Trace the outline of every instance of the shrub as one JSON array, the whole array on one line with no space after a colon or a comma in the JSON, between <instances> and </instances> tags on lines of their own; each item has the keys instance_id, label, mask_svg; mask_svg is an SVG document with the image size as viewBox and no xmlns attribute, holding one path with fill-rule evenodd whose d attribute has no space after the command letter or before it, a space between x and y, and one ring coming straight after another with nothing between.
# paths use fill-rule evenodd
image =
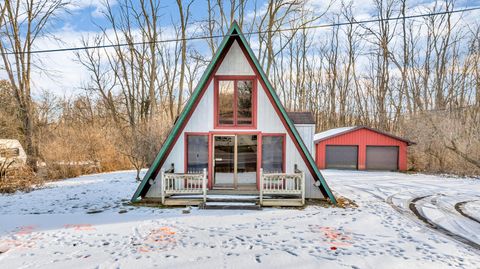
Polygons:
<instances>
[{"instance_id":1,"label":"shrub","mask_svg":"<svg viewBox=\"0 0 480 269\"><path fill-rule=\"evenodd\" d=\"M20 167L11 167L5 171L3 171L3 176L0 176L0 193L13 193L17 191L28 191L32 190L36 186L40 186L45 182L41 178L37 176L30 168L26 166Z\"/></svg>"}]
</instances>

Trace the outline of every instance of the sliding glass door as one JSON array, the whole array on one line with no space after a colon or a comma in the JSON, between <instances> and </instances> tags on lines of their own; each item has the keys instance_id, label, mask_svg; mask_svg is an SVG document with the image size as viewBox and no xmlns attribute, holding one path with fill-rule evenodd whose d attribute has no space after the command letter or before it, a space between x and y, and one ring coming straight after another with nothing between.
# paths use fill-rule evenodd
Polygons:
<instances>
[{"instance_id":1,"label":"sliding glass door","mask_svg":"<svg viewBox=\"0 0 480 269\"><path fill-rule=\"evenodd\" d=\"M214 188L230 188L232 189L254 187L256 186L257 170L257 135L244 134L240 135L214 135L213 159L214 163Z\"/></svg>"}]
</instances>

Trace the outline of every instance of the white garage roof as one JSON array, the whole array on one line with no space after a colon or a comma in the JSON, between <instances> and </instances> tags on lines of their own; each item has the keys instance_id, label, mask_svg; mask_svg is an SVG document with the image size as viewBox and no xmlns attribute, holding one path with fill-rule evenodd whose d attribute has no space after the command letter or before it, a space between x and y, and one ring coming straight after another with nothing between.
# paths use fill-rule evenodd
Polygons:
<instances>
[{"instance_id":1,"label":"white garage roof","mask_svg":"<svg viewBox=\"0 0 480 269\"><path fill-rule=\"evenodd\" d=\"M314 135L314 141L322 140L329 137L334 136L341 133L349 131L353 129L357 128L357 126L350 126L348 127L343 127L326 130L326 131L318 133Z\"/></svg>"},{"instance_id":2,"label":"white garage roof","mask_svg":"<svg viewBox=\"0 0 480 269\"><path fill-rule=\"evenodd\" d=\"M315 144L325 139L356 130L361 129L367 129L371 131L379 133L392 138L395 139L405 142L408 146L416 144L416 143L411 141L379 130L366 126L351 126L349 127L343 127L327 130L323 132L318 133L314 135L314 140Z\"/></svg>"}]
</instances>

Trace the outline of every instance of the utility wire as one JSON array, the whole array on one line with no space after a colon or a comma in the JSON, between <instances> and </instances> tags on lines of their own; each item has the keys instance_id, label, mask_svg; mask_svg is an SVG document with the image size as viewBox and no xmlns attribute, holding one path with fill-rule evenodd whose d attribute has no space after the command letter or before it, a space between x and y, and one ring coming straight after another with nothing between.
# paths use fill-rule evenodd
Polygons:
<instances>
[{"instance_id":1,"label":"utility wire","mask_svg":"<svg viewBox=\"0 0 480 269\"><path fill-rule=\"evenodd\" d=\"M270 30L247 32L243 33L243 35L250 35L272 33L290 31L294 31L310 29L326 28L349 25L354 25L368 23L400 20L436 16L449 14L469 12L471 11L480 10L480 7L473 7L447 11L436 12L413 15L393 17L378 19L371 19L367 20L343 22L327 24L305 26L294 28L295 27L274 30ZM202 36L159 40L139 42L134 42L124 43L77 47L63 48L39 50L35 50L24 53L35 54L71 51L116 47L116 48L128 46L144 45L173 42L199 40L215 38L222 38L228 35L212 35L210 36ZM4 54L11 55L20 54L23 52L7 52ZM232 34L231 36L239 36L239 34Z\"/></svg>"}]
</instances>

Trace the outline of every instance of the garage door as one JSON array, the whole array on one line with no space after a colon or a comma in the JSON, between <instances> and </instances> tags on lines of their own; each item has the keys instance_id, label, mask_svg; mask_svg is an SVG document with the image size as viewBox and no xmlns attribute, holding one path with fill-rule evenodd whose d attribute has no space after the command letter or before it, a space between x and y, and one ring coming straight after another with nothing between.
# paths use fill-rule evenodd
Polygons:
<instances>
[{"instance_id":1,"label":"garage door","mask_svg":"<svg viewBox=\"0 0 480 269\"><path fill-rule=\"evenodd\" d=\"M398 170L398 147L394 146L367 146L366 157L366 168L370 170Z\"/></svg>"},{"instance_id":2,"label":"garage door","mask_svg":"<svg viewBox=\"0 0 480 269\"><path fill-rule=\"evenodd\" d=\"M340 146L326 145L326 168L335 169L357 169L358 157L358 146Z\"/></svg>"}]
</instances>

